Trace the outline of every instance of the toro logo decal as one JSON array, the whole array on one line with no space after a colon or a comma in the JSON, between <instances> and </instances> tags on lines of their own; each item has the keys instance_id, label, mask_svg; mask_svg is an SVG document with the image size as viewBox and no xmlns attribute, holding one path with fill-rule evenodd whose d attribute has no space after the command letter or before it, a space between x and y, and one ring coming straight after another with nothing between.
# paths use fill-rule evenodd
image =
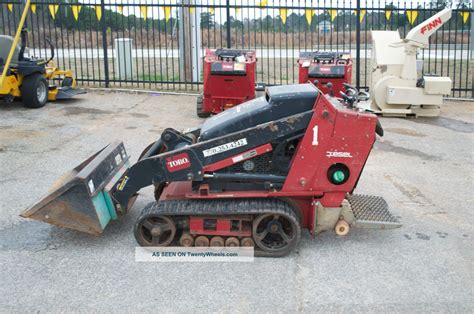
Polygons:
<instances>
[{"instance_id":1,"label":"toro logo decal","mask_svg":"<svg viewBox=\"0 0 474 314\"><path fill-rule=\"evenodd\" d=\"M421 27L421 34L425 34L426 31L429 31L435 28L439 25L442 25L443 23L441 17L438 18L426 24Z\"/></svg>"},{"instance_id":2,"label":"toro logo decal","mask_svg":"<svg viewBox=\"0 0 474 314\"><path fill-rule=\"evenodd\" d=\"M173 172L185 169L190 167L191 163L189 157L187 153L180 153L182 154L178 154L171 157L166 158L166 165L168 172Z\"/></svg>"}]
</instances>

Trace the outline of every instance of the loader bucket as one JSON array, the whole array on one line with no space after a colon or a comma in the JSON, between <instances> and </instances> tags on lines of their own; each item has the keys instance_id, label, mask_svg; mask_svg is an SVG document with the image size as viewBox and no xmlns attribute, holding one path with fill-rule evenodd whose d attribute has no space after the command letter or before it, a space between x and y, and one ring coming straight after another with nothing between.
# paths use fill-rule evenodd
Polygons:
<instances>
[{"instance_id":1,"label":"loader bucket","mask_svg":"<svg viewBox=\"0 0 474 314\"><path fill-rule=\"evenodd\" d=\"M95 235L100 235L109 222L118 218L118 214L111 196L112 187L119 180L129 167L129 160L122 142L114 142L93 155L72 170L61 177L50 189L50 193L30 208L21 213L22 217L34 219L58 226L67 228Z\"/></svg>"}]
</instances>

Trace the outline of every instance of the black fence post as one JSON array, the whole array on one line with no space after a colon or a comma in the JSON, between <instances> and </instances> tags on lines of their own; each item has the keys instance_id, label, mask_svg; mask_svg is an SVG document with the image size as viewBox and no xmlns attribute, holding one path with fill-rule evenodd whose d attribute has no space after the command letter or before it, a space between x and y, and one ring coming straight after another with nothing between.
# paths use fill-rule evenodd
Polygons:
<instances>
[{"instance_id":1,"label":"black fence post","mask_svg":"<svg viewBox=\"0 0 474 314\"><path fill-rule=\"evenodd\" d=\"M230 0L226 0L226 15L227 25L226 29L227 33L227 48L231 48L231 25L230 6Z\"/></svg>"},{"instance_id":2,"label":"black fence post","mask_svg":"<svg viewBox=\"0 0 474 314\"><path fill-rule=\"evenodd\" d=\"M361 46L360 44L361 38L360 34L361 30L360 16L361 2L360 0L357 0L356 17L356 88L359 89L360 87L360 71L361 73L360 64L360 50Z\"/></svg>"},{"instance_id":3,"label":"black fence post","mask_svg":"<svg viewBox=\"0 0 474 314\"><path fill-rule=\"evenodd\" d=\"M100 22L100 24L102 32L102 43L103 47L104 63L105 85L106 88L108 88L110 84L109 69L108 59L107 44L107 24L105 18L105 0L101 0L101 6L102 16Z\"/></svg>"}]
</instances>

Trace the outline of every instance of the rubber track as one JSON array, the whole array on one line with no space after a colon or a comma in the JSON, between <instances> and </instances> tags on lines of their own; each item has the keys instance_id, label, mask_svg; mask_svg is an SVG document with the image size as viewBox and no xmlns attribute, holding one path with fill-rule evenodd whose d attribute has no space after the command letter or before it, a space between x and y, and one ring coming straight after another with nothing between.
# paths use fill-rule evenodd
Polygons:
<instances>
[{"instance_id":1,"label":"rubber track","mask_svg":"<svg viewBox=\"0 0 474 314\"><path fill-rule=\"evenodd\" d=\"M155 202L150 203L144 207L140 216L137 220L137 223L146 217L143 216L156 215L181 216L184 215L214 215L219 216L230 215L257 214L271 213L284 215L295 222L297 238L294 245L284 252L276 254L262 251L256 247L255 252L256 256L273 257L277 257L287 255L292 249L298 245L301 235L301 226L294 209L291 205L281 200L268 198L270 199L249 199L207 200L192 200L188 199L182 200L174 200Z\"/></svg>"}]
</instances>

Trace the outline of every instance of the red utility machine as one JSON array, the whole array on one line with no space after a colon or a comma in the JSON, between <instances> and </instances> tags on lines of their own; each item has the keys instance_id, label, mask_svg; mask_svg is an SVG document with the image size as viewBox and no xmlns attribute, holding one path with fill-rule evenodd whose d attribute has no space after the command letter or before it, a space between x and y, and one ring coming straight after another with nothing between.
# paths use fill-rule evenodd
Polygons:
<instances>
[{"instance_id":1,"label":"red utility machine","mask_svg":"<svg viewBox=\"0 0 474 314\"><path fill-rule=\"evenodd\" d=\"M342 84L351 84L352 76L352 61L350 53L338 52L300 52L300 56L298 60L299 70L299 84L310 82L316 85L323 93L332 95L339 97L341 91L345 93L345 88Z\"/></svg>"},{"instance_id":2,"label":"red utility machine","mask_svg":"<svg viewBox=\"0 0 474 314\"><path fill-rule=\"evenodd\" d=\"M207 49L204 59L204 86L203 94L198 98L197 105L197 115L200 117L207 117L212 114L216 114L244 102L255 98L255 68L257 59L255 51L249 51L229 49L221 49L213 50Z\"/></svg>"},{"instance_id":3,"label":"red utility machine","mask_svg":"<svg viewBox=\"0 0 474 314\"><path fill-rule=\"evenodd\" d=\"M93 234L100 234L108 223L126 213L132 206L140 189L150 185L155 186L155 201L144 207L135 224L134 231L137 242L143 246L253 246L259 256L281 256L287 254L297 246L304 228L314 235L329 229L341 236L347 234L352 226L384 229L401 226L396 218L390 214L387 204L381 197L353 194L376 138L376 134L382 136L383 132L376 115L353 108L359 94L358 90L348 91L338 99L322 94L311 83L268 87L265 96L240 105L206 120L200 128L181 132L171 128L165 129L160 137L144 151L136 164L128 169L128 158L122 143L111 144L74 169L63 181L57 183L54 191L21 215L57 225Z\"/></svg>"}]
</instances>

